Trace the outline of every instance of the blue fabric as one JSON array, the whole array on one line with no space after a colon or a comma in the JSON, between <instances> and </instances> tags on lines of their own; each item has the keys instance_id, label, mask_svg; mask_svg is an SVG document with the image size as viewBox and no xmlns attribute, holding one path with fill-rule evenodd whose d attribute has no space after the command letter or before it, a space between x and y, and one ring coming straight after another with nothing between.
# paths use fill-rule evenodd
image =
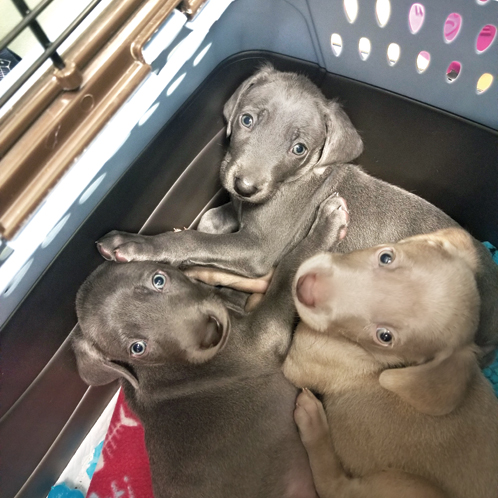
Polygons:
<instances>
[{"instance_id":1,"label":"blue fabric","mask_svg":"<svg viewBox=\"0 0 498 498\"><path fill-rule=\"evenodd\" d=\"M498 252L497 248L492 245L492 244L488 242L483 242L484 246L487 247L491 254L495 262L498 263Z\"/></svg>"},{"instance_id":2,"label":"blue fabric","mask_svg":"<svg viewBox=\"0 0 498 498\"><path fill-rule=\"evenodd\" d=\"M48 496L48 498L85 498L82 492L78 490L74 489L70 489L67 485L63 483L64 484L59 484L52 487Z\"/></svg>"},{"instance_id":3,"label":"blue fabric","mask_svg":"<svg viewBox=\"0 0 498 498\"><path fill-rule=\"evenodd\" d=\"M91 479L94 473L101 454L103 447L104 443L104 439L95 449L94 452L92 459L86 471L87 475Z\"/></svg>"},{"instance_id":4,"label":"blue fabric","mask_svg":"<svg viewBox=\"0 0 498 498\"><path fill-rule=\"evenodd\" d=\"M498 354L497 352L494 362L483 370L484 375L486 376L491 383L498 397ZM487 247L490 252L492 256L494 261L498 264L498 252L497 248L492 245L492 244L488 242L484 242L485 247Z\"/></svg>"},{"instance_id":5,"label":"blue fabric","mask_svg":"<svg viewBox=\"0 0 498 498\"><path fill-rule=\"evenodd\" d=\"M486 377L490 381L497 396L498 396L498 354L497 354L493 363L489 366L484 369L483 368L483 372Z\"/></svg>"}]
</instances>

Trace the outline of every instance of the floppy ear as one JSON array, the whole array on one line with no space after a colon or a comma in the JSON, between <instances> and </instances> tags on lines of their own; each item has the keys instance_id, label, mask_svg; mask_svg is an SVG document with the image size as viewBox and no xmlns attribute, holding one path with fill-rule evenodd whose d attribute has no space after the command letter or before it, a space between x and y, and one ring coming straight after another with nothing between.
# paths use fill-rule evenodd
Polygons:
<instances>
[{"instance_id":1,"label":"floppy ear","mask_svg":"<svg viewBox=\"0 0 498 498\"><path fill-rule=\"evenodd\" d=\"M243 95L253 86L257 83L265 79L273 71L275 71L272 65L268 63L264 65L261 69L252 76L243 82L225 104L223 110L223 114L227 123L226 137L230 137L232 130L232 122L235 117L235 113L239 102Z\"/></svg>"},{"instance_id":2,"label":"floppy ear","mask_svg":"<svg viewBox=\"0 0 498 498\"><path fill-rule=\"evenodd\" d=\"M439 355L430 362L420 365L386 370L381 373L379 380L382 387L395 393L419 412L435 416L440 416L448 414L458 407L463 400L465 396L471 380L476 372L477 362L474 347L470 346L454 352Z\"/></svg>"},{"instance_id":3,"label":"floppy ear","mask_svg":"<svg viewBox=\"0 0 498 498\"><path fill-rule=\"evenodd\" d=\"M230 330L230 323L227 315L225 324L223 324L213 315L211 315L205 326L198 330L195 338L194 345L189 347L187 351L189 359L192 363L203 363L210 360L219 352L223 349L227 341Z\"/></svg>"},{"instance_id":4,"label":"floppy ear","mask_svg":"<svg viewBox=\"0 0 498 498\"><path fill-rule=\"evenodd\" d=\"M129 381L136 390L138 387L138 379L130 372L125 368L109 360L88 341L82 336L77 325L77 331L72 343L77 362L78 371L81 377L87 384L96 386L107 384L121 377Z\"/></svg>"},{"instance_id":5,"label":"floppy ear","mask_svg":"<svg viewBox=\"0 0 498 498\"><path fill-rule=\"evenodd\" d=\"M363 143L360 136L347 115L336 101L329 101L325 107L326 141L320 159L317 164L319 167L329 163L346 163L358 157L363 152Z\"/></svg>"},{"instance_id":6,"label":"floppy ear","mask_svg":"<svg viewBox=\"0 0 498 498\"><path fill-rule=\"evenodd\" d=\"M420 236L421 239L426 239L440 244L447 252L456 257L462 258L474 273L477 271L478 265L478 254L471 237L463 228L451 227Z\"/></svg>"}]
</instances>

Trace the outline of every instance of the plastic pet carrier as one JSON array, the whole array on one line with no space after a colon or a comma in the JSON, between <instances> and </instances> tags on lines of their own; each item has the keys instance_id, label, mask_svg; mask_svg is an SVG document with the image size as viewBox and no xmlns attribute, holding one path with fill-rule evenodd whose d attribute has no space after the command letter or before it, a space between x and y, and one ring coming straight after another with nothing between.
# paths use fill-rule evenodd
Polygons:
<instances>
[{"instance_id":1,"label":"plastic pet carrier","mask_svg":"<svg viewBox=\"0 0 498 498\"><path fill-rule=\"evenodd\" d=\"M0 323L1 329L0 498L45 498L114 395L118 386L89 387L79 378L68 338L76 323L74 304L76 290L101 260L94 242L112 229L151 234L191 225L205 209L225 200L217 177L225 140L222 107L235 88L267 60L278 69L303 73L313 80L328 98L338 98L362 137L366 148L357 162L371 174L417 194L444 210L478 239L498 247L498 1L410 0L210 0L204 4L163 0L90 1L79 32L69 35L79 42L79 49L60 38L48 40L26 67L14 51L1 55L0 103ZM23 25L3 43L5 49L23 28L36 32L36 14L50 2L45 0L24 12ZM58 17L65 7L62 3L51 15ZM110 29L103 39L100 32L109 25ZM490 379L498 373L488 368Z\"/></svg>"}]
</instances>

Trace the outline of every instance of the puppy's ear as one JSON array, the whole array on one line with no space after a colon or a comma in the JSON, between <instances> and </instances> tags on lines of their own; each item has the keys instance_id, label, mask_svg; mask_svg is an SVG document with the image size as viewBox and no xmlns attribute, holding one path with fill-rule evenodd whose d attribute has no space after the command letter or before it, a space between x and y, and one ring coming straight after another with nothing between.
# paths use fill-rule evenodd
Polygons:
<instances>
[{"instance_id":1,"label":"puppy's ear","mask_svg":"<svg viewBox=\"0 0 498 498\"><path fill-rule=\"evenodd\" d=\"M78 325L72 344L75 354L77 362L78 371L81 377L87 384L96 386L107 384L121 377L127 379L136 390L138 387L138 379L129 371L125 368L109 360L88 341L82 335Z\"/></svg>"},{"instance_id":2,"label":"puppy's ear","mask_svg":"<svg viewBox=\"0 0 498 498\"><path fill-rule=\"evenodd\" d=\"M223 349L227 341L230 330L230 323L227 314L225 323L221 323L214 315L211 315L206 324L197 331L193 346L190 346L187 351L189 359L192 363L203 363L210 360Z\"/></svg>"},{"instance_id":3,"label":"puppy's ear","mask_svg":"<svg viewBox=\"0 0 498 498\"><path fill-rule=\"evenodd\" d=\"M381 373L379 380L382 387L395 393L419 412L435 416L445 415L453 411L463 401L470 383L477 370L477 363L474 346L469 346L448 354L447 352L437 356L430 362L420 365L386 370Z\"/></svg>"},{"instance_id":4,"label":"puppy's ear","mask_svg":"<svg viewBox=\"0 0 498 498\"><path fill-rule=\"evenodd\" d=\"M338 103L334 101L329 101L325 109L325 122L327 134L321 157L316 166L323 166L330 163L346 163L358 157L363 152L363 143L357 131L346 114Z\"/></svg>"},{"instance_id":5,"label":"puppy's ear","mask_svg":"<svg viewBox=\"0 0 498 498\"><path fill-rule=\"evenodd\" d=\"M471 236L464 229L453 227L426 234L425 234L425 238L433 243L437 243L450 254L456 257L462 258L475 274L478 267L478 258L477 251L473 243ZM424 238L422 234L421 238Z\"/></svg>"},{"instance_id":6,"label":"puppy's ear","mask_svg":"<svg viewBox=\"0 0 498 498\"><path fill-rule=\"evenodd\" d=\"M238 105L241 99L249 89L257 83L259 83L267 79L271 72L276 71L271 64L265 64L262 68L251 77L243 82L225 104L223 110L223 114L227 123L226 137L230 137L232 130L232 123L236 113Z\"/></svg>"}]
</instances>

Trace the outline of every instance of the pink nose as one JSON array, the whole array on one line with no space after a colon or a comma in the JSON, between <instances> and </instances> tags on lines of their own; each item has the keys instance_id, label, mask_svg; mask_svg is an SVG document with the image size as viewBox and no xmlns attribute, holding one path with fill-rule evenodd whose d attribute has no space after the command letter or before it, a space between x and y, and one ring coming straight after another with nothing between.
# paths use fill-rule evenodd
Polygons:
<instances>
[{"instance_id":1,"label":"pink nose","mask_svg":"<svg viewBox=\"0 0 498 498\"><path fill-rule=\"evenodd\" d=\"M315 307L315 301L314 288L316 283L317 275L316 273L309 273L299 277L296 288L296 294L299 301L303 304L308 307Z\"/></svg>"}]
</instances>

